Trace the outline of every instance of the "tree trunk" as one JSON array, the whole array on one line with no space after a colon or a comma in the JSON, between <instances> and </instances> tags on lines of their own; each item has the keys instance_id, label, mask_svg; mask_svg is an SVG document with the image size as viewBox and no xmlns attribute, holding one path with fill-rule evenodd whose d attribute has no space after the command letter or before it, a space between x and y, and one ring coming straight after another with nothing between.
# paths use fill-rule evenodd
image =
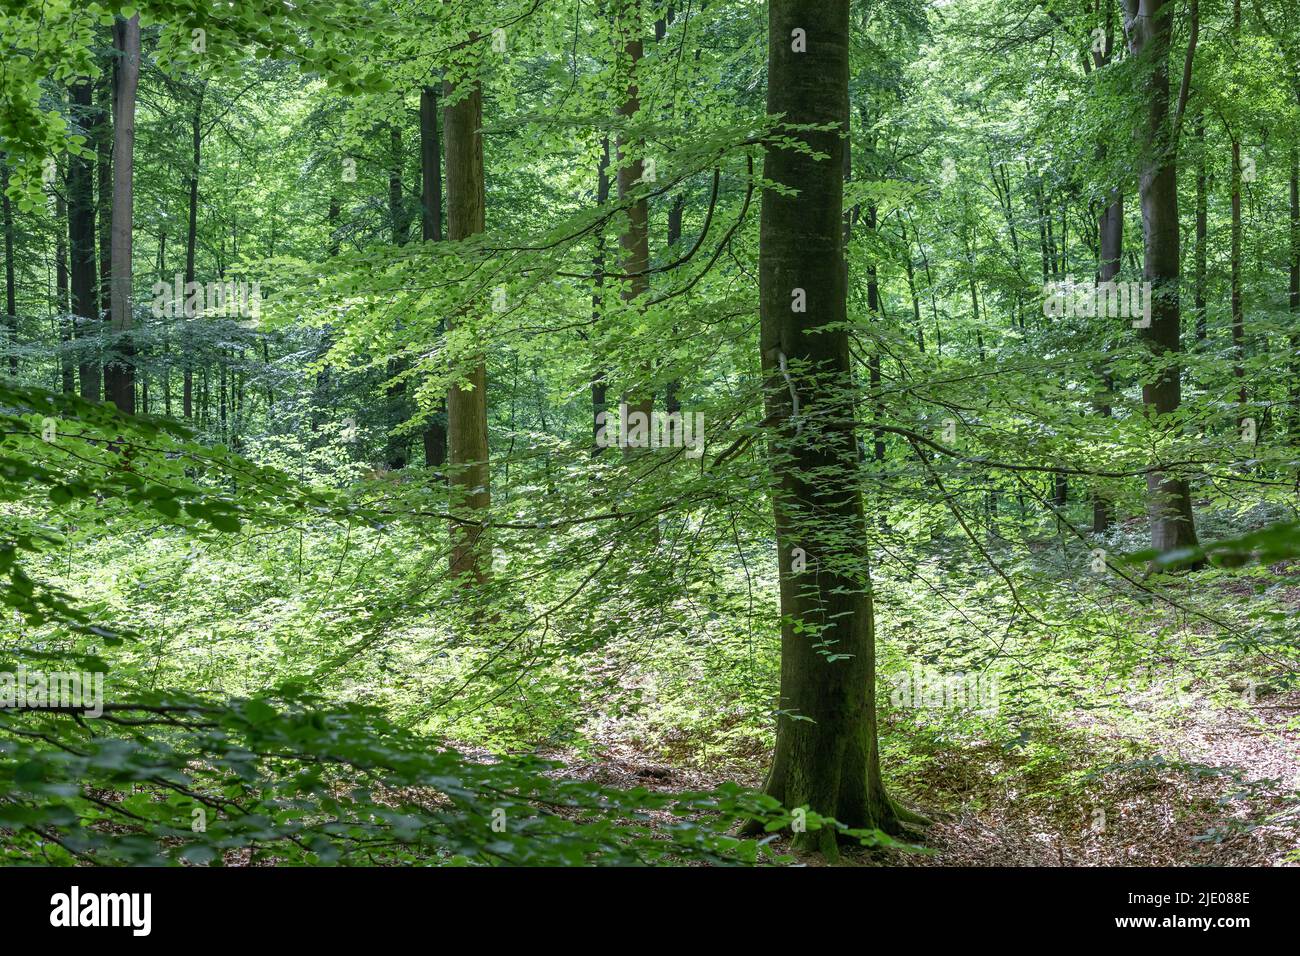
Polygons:
<instances>
[{"instance_id":1,"label":"tree trunk","mask_svg":"<svg viewBox=\"0 0 1300 956\"><path fill-rule=\"evenodd\" d=\"M97 236L99 249L98 298L101 314L95 318L103 320L111 307L111 224L113 185L113 162L112 158L113 134L111 121L113 92L117 81L117 61L115 56L113 62L101 78L96 90L98 102L94 121L93 140L96 151Z\"/></svg>"},{"instance_id":2,"label":"tree trunk","mask_svg":"<svg viewBox=\"0 0 1300 956\"><path fill-rule=\"evenodd\" d=\"M409 417L405 380L391 381L406 371L409 365L401 354L389 358L387 365L387 375L391 382L386 389L388 428L385 453L385 465L392 472L406 467L408 453L408 435L397 430ZM405 208L402 172L403 162L403 148L400 128L392 124L389 129L390 139L389 206L392 242L396 245L405 245L409 240L409 223ZM401 330L402 324L398 319L397 330Z\"/></svg>"},{"instance_id":3,"label":"tree trunk","mask_svg":"<svg viewBox=\"0 0 1300 956\"><path fill-rule=\"evenodd\" d=\"M184 279L186 286L195 281L196 267L197 214L202 147L202 109L206 84L197 91L191 119L191 166L189 178L189 199L186 240L186 255ZM184 352L183 367L183 415L188 420L193 418L193 362L194 340L190 323L194 317L187 310L183 323L182 348Z\"/></svg>"},{"instance_id":4,"label":"tree trunk","mask_svg":"<svg viewBox=\"0 0 1300 956\"><path fill-rule=\"evenodd\" d=\"M57 192L55 201L56 225L56 291L60 345L59 356L61 393L66 394L75 394L75 385L73 355L73 332L69 291L67 206L63 192Z\"/></svg>"},{"instance_id":5,"label":"tree trunk","mask_svg":"<svg viewBox=\"0 0 1300 956\"><path fill-rule=\"evenodd\" d=\"M1204 114L1198 112L1195 130L1197 147L1194 273L1194 293L1195 337L1198 342L1206 340L1208 335L1206 312L1206 291L1208 212L1207 181L1205 154L1205 137Z\"/></svg>"},{"instance_id":6,"label":"tree trunk","mask_svg":"<svg viewBox=\"0 0 1300 956\"><path fill-rule=\"evenodd\" d=\"M1145 68L1146 125L1143 134L1143 167L1139 179L1144 239L1144 277L1153 287L1150 327L1141 330L1141 337L1160 366L1157 379L1142 386L1143 401L1155 427L1169 427L1159 420L1176 412L1181 403L1181 364L1169 359L1180 351L1180 239L1178 211L1176 142L1172 142L1168 63L1174 6L1167 0L1125 0L1131 53ZM1189 484L1186 479L1159 469L1148 474L1148 505L1152 546L1160 552L1197 545Z\"/></svg>"},{"instance_id":7,"label":"tree trunk","mask_svg":"<svg viewBox=\"0 0 1300 956\"><path fill-rule=\"evenodd\" d=\"M1244 337L1244 321L1242 293L1241 258L1242 222L1241 215L1241 155L1240 144L1234 136L1232 143L1232 158L1230 174L1231 207L1230 256L1230 299L1231 333L1234 356L1233 374L1239 381L1238 402L1241 407L1237 422L1239 430L1245 414L1246 395L1244 361L1245 350Z\"/></svg>"},{"instance_id":8,"label":"tree trunk","mask_svg":"<svg viewBox=\"0 0 1300 956\"><path fill-rule=\"evenodd\" d=\"M442 242L443 238L442 160L438 124L438 104L436 88L426 85L421 91L420 107L421 111L422 237L424 241ZM447 453L446 402L441 401L424 429L423 438L424 459L426 467L440 468L446 463Z\"/></svg>"},{"instance_id":9,"label":"tree trunk","mask_svg":"<svg viewBox=\"0 0 1300 956\"><path fill-rule=\"evenodd\" d=\"M900 219L901 237L906 248L904 262L908 288L911 302L916 333L918 350L922 355L926 351L924 330L919 299L916 286L914 264L909 236L905 222Z\"/></svg>"},{"instance_id":10,"label":"tree trunk","mask_svg":"<svg viewBox=\"0 0 1300 956\"><path fill-rule=\"evenodd\" d=\"M17 376L19 364L17 350L19 333L16 303L16 273L14 259L14 227L11 201L7 193L9 182L9 169L6 161L0 180L0 207L2 207L5 259L5 321L10 352L9 361L9 369L11 376Z\"/></svg>"},{"instance_id":11,"label":"tree trunk","mask_svg":"<svg viewBox=\"0 0 1300 956\"><path fill-rule=\"evenodd\" d=\"M1247 393L1245 382L1245 341L1242 293L1241 256L1242 226L1241 199L1242 170L1240 141L1236 132L1230 128L1232 159L1230 174L1231 204L1230 264L1230 298L1231 330L1234 353L1234 376L1239 382L1238 401L1240 408L1237 424L1239 432L1246 414ZM1239 39L1241 21L1240 0L1233 0L1232 40L1235 48Z\"/></svg>"},{"instance_id":12,"label":"tree trunk","mask_svg":"<svg viewBox=\"0 0 1300 956\"><path fill-rule=\"evenodd\" d=\"M162 319L163 339L161 381L163 393L164 413L169 418L172 414L171 367L172 362L171 351L171 316L165 310ZM166 263L167 233L160 229L158 241L157 271L158 281L167 282Z\"/></svg>"},{"instance_id":13,"label":"tree trunk","mask_svg":"<svg viewBox=\"0 0 1300 956\"><path fill-rule=\"evenodd\" d=\"M1122 262L1124 205L1122 192L1117 189L1111 193L1110 202L1098 218L1099 251L1098 272L1098 283L1114 282L1119 274ZM1114 415L1109 397L1115 387L1108 363L1103 359L1099 373L1100 389L1094 400L1094 408L1101 417L1109 418ZM1094 493L1092 528L1093 533L1105 533L1109 528L1112 520L1110 504L1103 496Z\"/></svg>"},{"instance_id":14,"label":"tree trunk","mask_svg":"<svg viewBox=\"0 0 1300 956\"><path fill-rule=\"evenodd\" d=\"M648 204L643 195L626 206L629 227L620 235L621 266L627 278L622 282L621 297L625 303L635 303L649 291L649 259ZM643 48L640 0L616 0L614 9L616 33L624 38L619 75L626 76L625 93L617 111L622 119L633 120L640 109L639 88L637 84L637 69L643 54ZM617 188L620 202L626 202L642 183L645 172L643 158L644 142L628 142L626 133L620 132L616 140ZM648 427L653 410L653 395L643 385L636 394L625 390L623 400L627 405L629 418L638 413L644 416ZM630 457L643 450L624 443L624 454Z\"/></svg>"},{"instance_id":15,"label":"tree trunk","mask_svg":"<svg viewBox=\"0 0 1300 956\"><path fill-rule=\"evenodd\" d=\"M760 254L761 352L769 420L777 422L770 441L782 615L780 703L775 754L765 790L789 809L805 807L850 826L898 830L898 818L879 773L874 700L875 674L873 611L861 495L856 480L856 451L842 243L842 137L840 131L793 131L826 159L776 147L767 150L763 177L798 191L794 196L765 191L762 201ZM769 0L767 111L792 124L835 124L847 132L849 0ZM795 844L834 852L834 833L796 833ZM807 38L808 52L798 52L791 41L796 29Z\"/></svg>"},{"instance_id":16,"label":"tree trunk","mask_svg":"<svg viewBox=\"0 0 1300 956\"><path fill-rule=\"evenodd\" d=\"M114 94L114 130L113 195L111 238L111 316L118 357L105 368L105 393L121 412L135 413L135 352L132 334L133 320L132 297L133 167L136 96L140 66L140 23L137 15L128 20L119 17L114 26L115 45L120 55Z\"/></svg>"},{"instance_id":17,"label":"tree trunk","mask_svg":"<svg viewBox=\"0 0 1300 956\"><path fill-rule=\"evenodd\" d=\"M1292 317L1292 331L1289 341L1292 359L1290 365L1289 390L1292 409L1291 422L1292 441L1300 440L1300 329L1296 324L1300 319L1300 152L1294 146L1290 152L1290 172L1289 307Z\"/></svg>"},{"instance_id":18,"label":"tree trunk","mask_svg":"<svg viewBox=\"0 0 1300 956\"><path fill-rule=\"evenodd\" d=\"M674 198L667 217L667 255L672 256L681 240L684 209L684 196L679 192ZM679 378L672 378L665 384L665 412L670 415L680 412L680 399L681 383Z\"/></svg>"},{"instance_id":19,"label":"tree trunk","mask_svg":"<svg viewBox=\"0 0 1300 956\"><path fill-rule=\"evenodd\" d=\"M465 518L486 522L490 506L490 480L485 358L481 353L470 357L448 391L448 439L453 505ZM448 239L457 242L485 230L484 160L481 132L482 90L476 79L468 93L444 109L446 162ZM453 577L464 576L465 585L484 582L489 576L491 557L484 525L452 522L450 568ZM458 92L448 84L444 94L450 99ZM454 318L449 320L449 327L454 327Z\"/></svg>"},{"instance_id":20,"label":"tree trunk","mask_svg":"<svg viewBox=\"0 0 1300 956\"><path fill-rule=\"evenodd\" d=\"M678 191L674 197L667 216L667 231L666 240L667 256L671 257L681 239L685 200L684 194ZM669 415L680 412L680 396L681 384L679 379L673 378L665 384L665 412ZM671 2L665 12L665 16L656 20L654 32L656 44L663 42L667 35L667 29L675 20L675 11Z\"/></svg>"},{"instance_id":21,"label":"tree trunk","mask_svg":"<svg viewBox=\"0 0 1300 956\"><path fill-rule=\"evenodd\" d=\"M78 378L81 397L89 401L99 401L101 384L97 337L99 310L99 290L96 273L96 212L91 161L85 155L75 156L70 154L68 177L70 280L75 333L79 340L90 340L92 344L78 348ZM88 79L72 83L70 90L71 109L79 124L85 128L93 124L92 86Z\"/></svg>"},{"instance_id":22,"label":"tree trunk","mask_svg":"<svg viewBox=\"0 0 1300 956\"><path fill-rule=\"evenodd\" d=\"M409 241L410 224L406 213L402 174L404 153L400 128L393 124L389 130L390 140L389 205L393 242L398 245L403 245Z\"/></svg>"},{"instance_id":23,"label":"tree trunk","mask_svg":"<svg viewBox=\"0 0 1300 956\"><path fill-rule=\"evenodd\" d=\"M595 365L592 375L591 388L593 440L592 453L593 457L602 453L605 447L598 441L608 410L608 387L605 367L599 355L595 354L593 358ZM592 310L593 328L598 330L603 302L605 274L605 235L603 225L596 234L593 261L593 275ZM610 138L606 134L602 139L602 152L597 171L597 206L603 206L608 202L611 186L608 174L610 159Z\"/></svg>"},{"instance_id":24,"label":"tree trunk","mask_svg":"<svg viewBox=\"0 0 1300 956\"><path fill-rule=\"evenodd\" d=\"M878 323L883 319L881 298L877 267L873 252L873 257L867 269L868 281L867 285L868 307L871 323ZM868 384L873 395L879 396L882 385L882 369L880 352L870 354L868 361ZM880 465L885 461L886 451L883 432L878 428L873 428L873 461ZM868 231L874 235L878 227L878 213L876 205L872 203L867 206L866 222ZM878 396L873 403L872 414L878 424L884 417L884 408ZM883 524L884 518L883 514L878 517ZM850 147L846 139L846 150ZM846 228L846 242L849 235Z\"/></svg>"}]
</instances>

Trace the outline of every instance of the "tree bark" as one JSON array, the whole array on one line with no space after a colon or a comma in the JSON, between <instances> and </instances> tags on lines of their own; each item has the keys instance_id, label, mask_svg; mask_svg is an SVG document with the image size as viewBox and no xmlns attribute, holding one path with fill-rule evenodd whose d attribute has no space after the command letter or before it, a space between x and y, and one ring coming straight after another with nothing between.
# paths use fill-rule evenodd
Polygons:
<instances>
[{"instance_id":1,"label":"tree bark","mask_svg":"<svg viewBox=\"0 0 1300 956\"><path fill-rule=\"evenodd\" d=\"M1170 427L1160 420L1175 413L1181 404L1181 366L1175 358L1180 349L1180 241L1177 187L1177 116L1171 115L1168 61L1175 7L1169 0L1125 0L1130 52L1143 66L1143 94L1146 100L1146 123L1142 132L1143 164L1139 180L1144 240L1144 277L1152 286L1151 322L1140 334L1159 367L1156 380L1142 386L1143 401L1155 427ZM1160 552L1192 546L1197 542L1188 480L1160 469L1148 473L1148 507L1152 546Z\"/></svg>"},{"instance_id":2,"label":"tree bark","mask_svg":"<svg viewBox=\"0 0 1300 956\"><path fill-rule=\"evenodd\" d=\"M604 446L599 443L599 438L608 409L608 387L606 370L599 354L594 354L593 358L594 366L591 382L591 392L593 437L592 456L597 456L604 451ZM592 311L593 327L598 329L603 305L605 274L605 232L602 225L595 236L595 251L593 257L593 274ZM602 139L602 154L597 169L597 206L603 206L608 202L611 186L608 171L610 160L610 140L607 133Z\"/></svg>"},{"instance_id":3,"label":"tree bark","mask_svg":"<svg viewBox=\"0 0 1300 956\"><path fill-rule=\"evenodd\" d=\"M1295 331L1290 334L1289 341L1291 357L1289 383L1289 395L1291 403L1291 432L1293 441L1300 439L1300 328L1295 324L1300 317L1300 152L1294 146L1290 152L1289 290L1289 309Z\"/></svg>"},{"instance_id":4,"label":"tree bark","mask_svg":"<svg viewBox=\"0 0 1300 956\"><path fill-rule=\"evenodd\" d=\"M1110 201L1098 218L1099 253L1098 266L1098 282L1103 283L1116 281L1122 263L1124 203L1122 190L1116 189L1110 195ZM1095 396L1094 407L1101 417L1109 418L1113 416L1113 409L1109 398L1114 388L1113 376L1104 358L1098 374L1101 380L1099 393ZM1110 503L1101 494L1094 494L1092 528L1093 533L1105 533L1109 528L1112 520Z\"/></svg>"},{"instance_id":5,"label":"tree bark","mask_svg":"<svg viewBox=\"0 0 1300 956\"><path fill-rule=\"evenodd\" d=\"M18 375L19 362L17 353L19 330L16 303L16 272L14 260L14 227L11 201L7 193L9 182L9 169L6 161L0 180L0 207L2 207L5 259L5 322L10 353L9 360L10 376Z\"/></svg>"},{"instance_id":6,"label":"tree bark","mask_svg":"<svg viewBox=\"0 0 1300 956\"><path fill-rule=\"evenodd\" d=\"M189 198L186 239L186 254L184 280L186 286L195 281L196 269L197 215L202 149L202 113L205 85L197 89L191 120L191 165L189 179ZM187 313L183 322L182 348L185 353L183 363L183 415L187 420L193 418L193 361L194 341L190 324L194 317Z\"/></svg>"},{"instance_id":7,"label":"tree bark","mask_svg":"<svg viewBox=\"0 0 1300 956\"><path fill-rule=\"evenodd\" d=\"M62 192L57 192L55 200L56 235L56 291L60 345L59 356L61 393L66 394L75 394L75 372L73 358L73 331L69 293L67 205Z\"/></svg>"},{"instance_id":8,"label":"tree bark","mask_svg":"<svg viewBox=\"0 0 1300 956\"><path fill-rule=\"evenodd\" d=\"M92 137L96 151L96 171L97 237L99 249L98 298L101 313L96 320L104 321L111 306L111 227L113 180L113 135L111 119L113 94L117 81L117 61L115 56L111 67L105 71L96 88L98 102L94 120ZM115 37L110 40L115 45Z\"/></svg>"},{"instance_id":9,"label":"tree bark","mask_svg":"<svg viewBox=\"0 0 1300 956\"><path fill-rule=\"evenodd\" d=\"M448 398L448 439L453 506L468 519L486 522L490 506L490 479L486 389L487 385L485 357L480 353L468 358L467 365L450 387ZM446 161L448 239L457 242L485 230L484 158L481 133L482 117L482 90L478 80L464 80L469 91L456 99L457 89L448 84L444 95L457 101L445 107L444 118ZM487 581L492 559L484 525L452 522L450 568L453 577L462 577L467 586ZM454 317L448 321L450 331L456 325Z\"/></svg>"},{"instance_id":10,"label":"tree bark","mask_svg":"<svg viewBox=\"0 0 1300 956\"><path fill-rule=\"evenodd\" d=\"M389 208L392 240L395 245L405 245L409 240L409 221L406 214L403 181L403 149L400 127L390 124ZM396 431L409 417L410 412L406 398L405 381L400 379L389 384L386 390L388 426L384 463L391 472L406 467L408 452L408 436ZM387 364L387 374L390 380L401 375L408 367L405 357L399 354L390 358ZM399 331L403 325L400 320L396 323Z\"/></svg>"},{"instance_id":11,"label":"tree bark","mask_svg":"<svg viewBox=\"0 0 1300 956\"><path fill-rule=\"evenodd\" d=\"M1205 130L1203 113L1198 112L1194 134L1197 142L1194 274L1194 297L1195 337L1198 342L1206 340L1208 335L1206 311L1206 292L1208 213L1207 178L1205 155Z\"/></svg>"},{"instance_id":12,"label":"tree bark","mask_svg":"<svg viewBox=\"0 0 1300 956\"><path fill-rule=\"evenodd\" d=\"M114 126L113 197L111 239L112 272L111 279L111 324L115 339L117 358L105 367L105 395L124 413L133 414L135 410L135 370L132 299L133 166L136 96L140 67L140 23L137 15L128 20L118 18L114 26L115 45L120 55L114 94Z\"/></svg>"},{"instance_id":13,"label":"tree bark","mask_svg":"<svg viewBox=\"0 0 1300 956\"><path fill-rule=\"evenodd\" d=\"M681 239L685 201L684 193L678 191L674 196L668 212L666 241L667 255L671 257ZM677 377L668 381L665 386L665 410L668 415L680 412L680 400L681 382ZM665 12L665 16L656 20L654 32L656 44L663 42L667 35L667 29L675 21L675 9L671 2Z\"/></svg>"},{"instance_id":14,"label":"tree bark","mask_svg":"<svg viewBox=\"0 0 1300 956\"><path fill-rule=\"evenodd\" d=\"M172 369L171 342L171 316L165 313L162 317L162 347L163 358L160 378L163 392L164 414L171 418L172 410L171 373ZM167 282L166 265L167 233L160 229L158 240L157 271L158 281Z\"/></svg>"},{"instance_id":15,"label":"tree bark","mask_svg":"<svg viewBox=\"0 0 1300 956\"><path fill-rule=\"evenodd\" d=\"M420 116L422 191L422 240L440 242L443 238L442 162L438 123L438 105L437 90L430 85L421 89ZM425 467L440 468L446 463L447 455L446 401L441 401L424 429L423 441Z\"/></svg>"},{"instance_id":16,"label":"tree bark","mask_svg":"<svg viewBox=\"0 0 1300 956\"><path fill-rule=\"evenodd\" d=\"M402 245L409 241L410 223L406 213L402 174L404 152L400 127L391 124L389 131L390 141L389 205L393 244Z\"/></svg>"},{"instance_id":17,"label":"tree bark","mask_svg":"<svg viewBox=\"0 0 1300 956\"><path fill-rule=\"evenodd\" d=\"M1230 263L1230 299L1231 331L1234 353L1234 377L1239 380L1238 401L1240 408L1237 424L1239 430L1245 417L1247 398L1244 363L1245 357L1245 340L1242 292L1242 273L1241 252L1242 230L1241 191L1242 178L1241 149L1238 134L1229 128L1232 150L1232 161L1230 173L1231 208ZM1239 39L1241 20L1240 0L1234 0L1233 7L1232 40L1235 47Z\"/></svg>"},{"instance_id":18,"label":"tree bark","mask_svg":"<svg viewBox=\"0 0 1300 956\"><path fill-rule=\"evenodd\" d=\"M861 493L857 483L854 407L846 316L846 278L843 266L842 181L843 131L847 131L849 0L769 0L767 112L794 124L836 124L841 130L793 132L825 159L775 147L767 150L763 177L797 190L796 196L766 191L762 198L760 257L761 350L768 418L776 423L770 441L782 616L780 700L775 754L765 790L789 809L805 807L851 826L898 830L898 816L881 782L876 731L874 625ZM835 852L833 831L795 833L795 844ZM796 29L806 37L807 51L798 53L791 38Z\"/></svg>"},{"instance_id":19,"label":"tree bark","mask_svg":"<svg viewBox=\"0 0 1300 956\"><path fill-rule=\"evenodd\" d=\"M621 298L626 303L635 303L649 291L648 203L643 195L625 206L629 226L619 237L622 269L627 277L622 281ZM626 81L624 97L616 111L621 118L632 121L641 108L637 74L638 66L643 56L643 47L640 0L616 0L614 9L616 32L623 42L620 74ZM628 133L621 131L616 140L617 176L618 199L625 204L643 182L645 171L642 141L628 142ZM653 395L644 386L635 393L624 391L624 399L630 416L641 413L648 425L653 411ZM624 444L624 455L631 457L643 450Z\"/></svg>"},{"instance_id":20,"label":"tree bark","mask_svg":"<svg viewBox=\"0 0 1300 956\"><path fill-rule=\"evenodd\" d=\"M443 238L443 213L441 183L442 175L441 147L438 124L438 92L433 86L426 86L421 89L420 108L422 195L422 240L440 242Z\"/></svg>"},{"instance_id":21,"label":"tree bark","mask_svg":"<svg viewBox=\"0 0 1300 956\"><path fill-rule=\"evenodd\" d=\"M92 163L86 155L70 155L68 179L70 278L75 334L79 340L89 339L92 344L78 348L78 378L81 397L89 401L99 401L101 383L96 330L99 324L99 289L96 273L96 212ZM92 85L87 78L70 85L70 101L74 116L84 129L93 125Z\"/></svg>"}]
</instances>

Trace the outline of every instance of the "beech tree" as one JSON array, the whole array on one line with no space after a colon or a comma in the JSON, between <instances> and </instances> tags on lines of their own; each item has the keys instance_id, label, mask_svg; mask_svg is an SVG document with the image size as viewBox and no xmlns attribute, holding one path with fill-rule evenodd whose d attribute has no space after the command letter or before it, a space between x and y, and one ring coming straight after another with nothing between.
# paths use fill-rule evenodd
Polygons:
<instances>
[{"instance_id":1,"label":"beech tree","mask_svg":"<svg viewBox=\"0 0 1300 956\"><path fill-rule=\"evenodd\" d=\"M447 402L448 457L454 501L466 519L452 524L451 574L465 577L466 583L485 582L490 570L489 540L486 523L491 502L487 408L487 372L483 355L472 355L450 386ZM447 220L448 239L454 242L467 239L485 230L484 162L482 134L482 91L479 79L469 76L446 84L444 113ZM459 317L453 316L446 321L449 335L455 332Z\"/></svg>"},{"instance_id":2,"label":"beech tree","mask_svg":"<svg viewBox=\"0 0 1300 956\"><path fill-rule=\"evenodd\" d=\"M767 112L794 129L795 144L768 146L762 176L794 192L765 191L762 200L760 250L761 353L770 436L777 552L780 567L781 675L775 752L764 790L788 808L810 810L851 828L899 832L900 816L885 790L880 774L875 707L875 629L870 574L864 548L864 508L856 478L857 446L847 329L842 210L844 154L849 117L849 0L769 0ZM834 853L835 830L828 827L797 836L795 840Z\"/></svg>"},{"instance_id":3,"label":"beech tree","mask_svg":"<svg viewBox=\"0 0 1300 956\"><path fill-rule=\"evenodd\" d=\"M1199 28L1197 1L1192 0L1186 51L1177 101L1171 101L1169 70L1176 5L1166 0L1125 0L1125 26L1145 105L1145 124L1141 131L1143 169L1138 180L1144 243L1144 278L1152 284L1151 324L1139 333L1157 362L1152 381L1143 383L1143 403L1155 418L1176 414L1181 404L1181 314L1180 307L1181 241L1178 200L1178 143L1189 92ZM1197 541L1189 481L1178 472L1157 467L1147 477L1152 547L1160 551L1196 547Z\"/></svg>"},{"instance_id":4,"label":"beech tree","mask_svg":"<svg viewBox=\"0 0 1300 956\"><path fill-rule=\"evenodd\" d=\"M136 99L140 70L140 22L137 14L128 19L118 18L114 26L115 49L119 57L115 74L113 105L113 149L111 327L115 337L114 348L116 356L105 368L105 396L125 413L135 412L135 349L131 334L134 325L132 284L134 275L132 260L134 217L134 155Z\"/></svg>"}]
</instances>

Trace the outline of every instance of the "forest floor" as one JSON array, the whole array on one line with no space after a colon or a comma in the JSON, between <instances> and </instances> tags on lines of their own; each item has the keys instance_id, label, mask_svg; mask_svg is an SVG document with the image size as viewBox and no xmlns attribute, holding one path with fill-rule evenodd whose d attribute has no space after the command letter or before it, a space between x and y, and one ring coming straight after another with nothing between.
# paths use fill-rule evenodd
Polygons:
<instances>
[{"instance_id":1,"label":"forest floor","mask_svg":"<svg viewBox=\"0 0 1300 956\"><path fill-rule=\"evenodd\" d=\"M925 852L855 850L844 853L845 865L966 866L1299 866L1300 834L1300 691L1262 697L1252 706L1221 707L1198 695L1184 695L1177 717L1138 739L1092 714L1076 719L1069 730L1085 731L1094 739L1138 749L1140 757L1055 783L1007 773L1014 758L1004 748L978 742L931 753L922 774L927 790L903 794L904 800L934 818L920 842ZM621 788L640 786L659 791L705 790L729 780L749 787L762 785L762 762L721 773L666 763L613 740L595 760L564 759L562 774ZM1097 761L1081 750L1079 772ZM777 837L774 847L788 853L787 841ZM819 866L821 860L810 857L799 861Z\"/></svg>"}]
</instances>

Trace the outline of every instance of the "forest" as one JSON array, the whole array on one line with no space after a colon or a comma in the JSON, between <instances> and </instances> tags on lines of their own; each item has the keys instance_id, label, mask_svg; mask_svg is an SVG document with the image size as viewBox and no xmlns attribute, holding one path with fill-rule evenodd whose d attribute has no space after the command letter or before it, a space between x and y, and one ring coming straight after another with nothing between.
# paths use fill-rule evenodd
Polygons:
<instances>
[{"instance_id":1,"label":"forest","mask_svg":"<svg viewBox=\"0 0 1300 956\"><path fill-rule=\"evenodd\" d=\"M0 0L0 192L4 296L0 351L0 864L10 867L1288 867L1300 857L1300 2L1278 0Z\"/></svg>"}]
</instances>

